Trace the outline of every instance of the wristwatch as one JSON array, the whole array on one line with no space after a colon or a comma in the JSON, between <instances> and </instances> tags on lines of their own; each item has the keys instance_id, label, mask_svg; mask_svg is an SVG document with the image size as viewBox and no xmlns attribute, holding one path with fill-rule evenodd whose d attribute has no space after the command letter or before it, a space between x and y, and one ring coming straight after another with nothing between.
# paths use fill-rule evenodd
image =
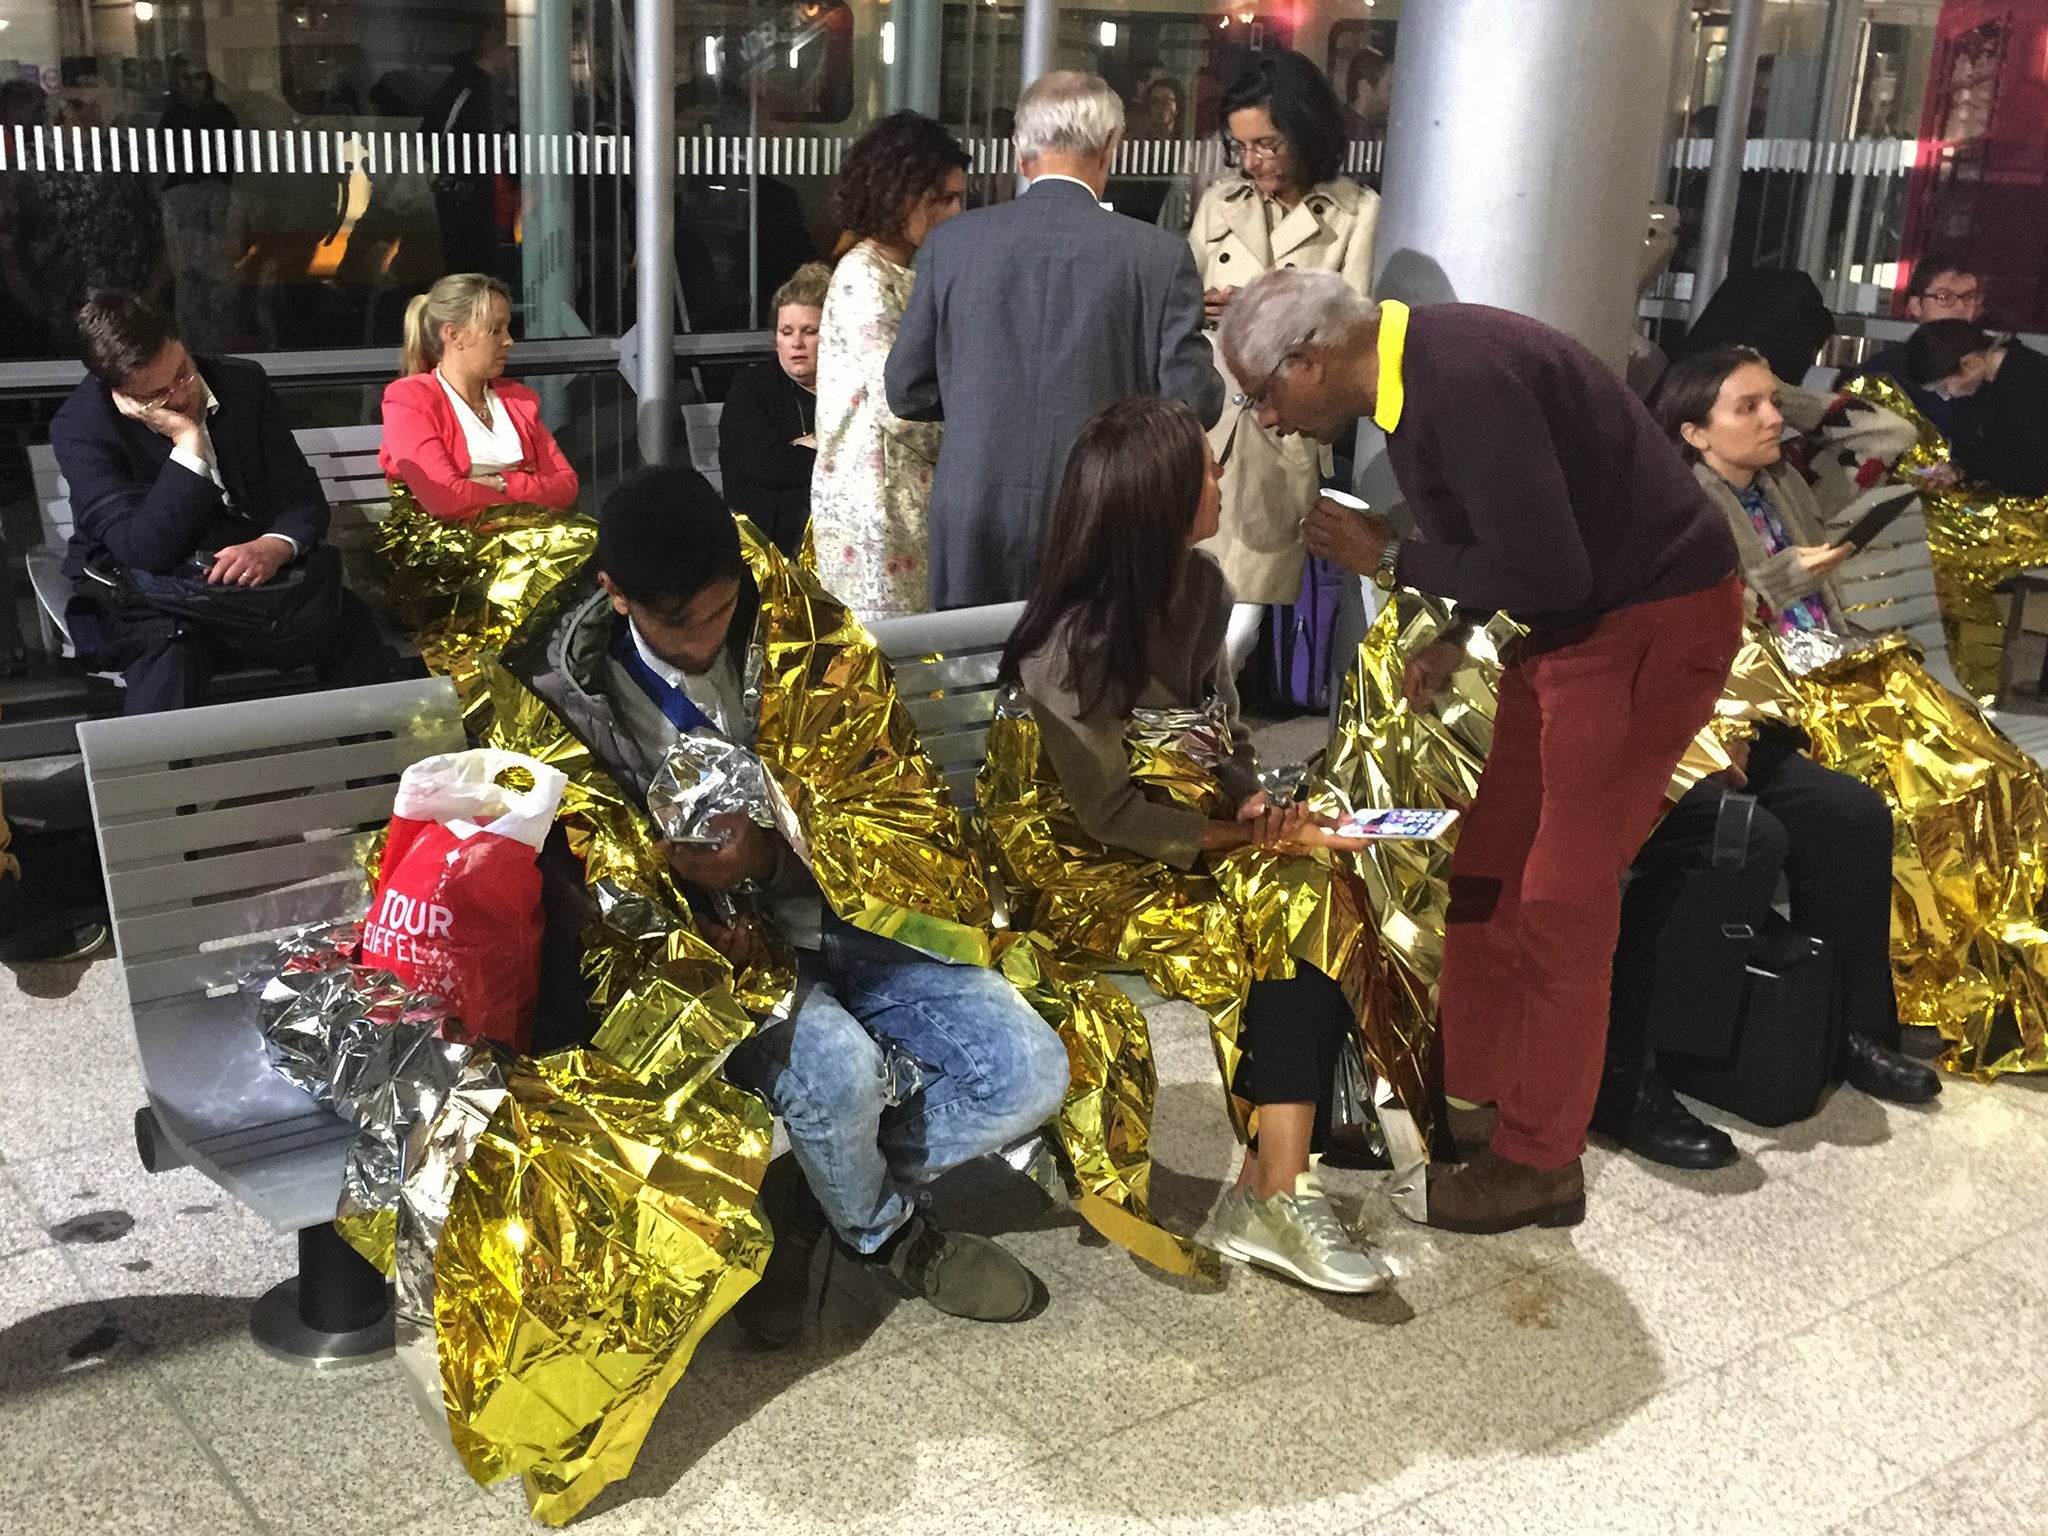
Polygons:
<instances>
[{"instance_id":1,"label":"wristwatch","mask_svg":"<svg viewBox=\"0 0 2048 1536\"><path fill-rule=\"evenodd\" d=\"M1381 591L1392 592L1397 585L1396 568L1401 541L1397 538L1388 542L1383 549L1372 575L1375 584Z\"/></svg>"}]
</instances>

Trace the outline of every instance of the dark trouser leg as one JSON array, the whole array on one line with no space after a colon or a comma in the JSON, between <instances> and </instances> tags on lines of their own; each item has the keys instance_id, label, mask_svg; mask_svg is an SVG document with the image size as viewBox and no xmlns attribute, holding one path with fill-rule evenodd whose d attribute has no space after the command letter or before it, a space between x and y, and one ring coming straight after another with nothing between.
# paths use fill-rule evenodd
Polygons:
<instances>
[{"instance_id":1,"label":"dark trouser leg","mask_svg":"<svg viewBox=\"0 0 2048 1536\"><path fill-rule=\"evenodd\" d=\"M1858 781L1796 755L1787 758L1757 789L1760 803L1782 822L1791 838L1786 866L1794 928L1827 944L1835 954L1846 1028L1893 1049L1899 1044L1899 1019L1890 956L1892 817L1881 795Z\"/></svg>"},{"instance_id":2,"label":"dark trouser leg","mask_svg":"<svg viewBox=\"0 0 2048 1536\"><path fill-rule=\"evenodd\" d=\"M1256 1104L1310 1103L1316 1107L1310 1150L1320 1153L1327 1148L1331 1092L1345 1029L1356 1026L1352 1011L1338 983L1309 965L1299 964L1294 979L1253 982L1243 1015L1245 1053L1237 1071L1236 1092Z\"/></svg>"},{"instance_id":3,"label":"dark trouser leg","mask_svg":"<svg viewBox=\"0 0 2048 1536\"><path fill-rule=\"evenodd\" d=\"M214 670L213 648L199 636L187 633L172 636L146 650L122 669L125 686L124 714L132 715L148 714L192 707L202 703Z\"/></svg>"},{"instance_id":4,"label":"dark trouser leg","mask_svg":"<svg viewBox=\"0 0 2048 1536\"><path fill-rule=\"evenodd\" d=\"M1634 1107L1642 1072L1648 1061L1649 1013L1656 976L1657 940L1679 898L1687 871L1708 866L1725 787L1710 780L1694 787L1667 814L1634 862L1622 909L1622 925L1615 956L1606 1070L1593 1124L1611 1134L1621 1134ZM1786 829L1760 804L1753 815L1740 885L1740 911L1732 915L1759 931L1768 914L1787 858L1789 839Z\"/></svg>"},{"instance_id":5,"label":"dark trouser leg","mask_svg":"<svg viewBox=\"0 0 2048 1536\"><path fill-rule=\"evenodd\" d=\"M398 657L378 636L375 620L366 604L354 593L344 591L341 612L323 650L312 662L323 687L340 688L370 685L391 680L398 671Z\"/></svg>"}]
</instances>

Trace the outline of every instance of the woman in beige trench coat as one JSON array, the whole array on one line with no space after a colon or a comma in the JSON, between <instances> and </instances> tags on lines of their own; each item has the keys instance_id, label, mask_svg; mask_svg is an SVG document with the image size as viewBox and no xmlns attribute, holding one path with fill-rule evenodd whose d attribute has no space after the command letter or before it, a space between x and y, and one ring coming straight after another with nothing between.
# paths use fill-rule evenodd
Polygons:
<instances>
[{"instance_id":1,"label":"woman in beige trench coat","mask_svg":"<svg viewBox=\"0 0 2048 1536\"><path fill-rule=\"evenodd\" d=\"M1266 271L1285 266L1338 273L1363 295L1369 287L1379 197L1341 173L1346 143L1342 106L1319 70L1299 53L1281 51L1259 58L1234 84L1221 101L1227 154L1239 174L1210 186L1198 205L1189 236L1205 290L1209 321L1215 324L1238 290ZM1220 533L1202 546L1217 557L1238 601L1228 638L1232 660L1241 664L1255 640L1262 606L1296 600L1305 559L1300 530L1330 464L1329 449L1313 441L1276 435L1259 426L1252 412L1231 405L1211 432L1211 446L1221 459L1228 443ZM1232 396L1259 383L1232 380L1218 358Z\"/></svg>"}]
</instances>

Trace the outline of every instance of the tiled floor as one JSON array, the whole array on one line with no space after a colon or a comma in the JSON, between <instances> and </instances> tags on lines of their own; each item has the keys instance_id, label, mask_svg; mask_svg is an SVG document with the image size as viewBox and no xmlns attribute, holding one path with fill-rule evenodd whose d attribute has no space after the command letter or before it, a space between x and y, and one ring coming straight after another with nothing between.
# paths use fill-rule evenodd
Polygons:
<instances>
[{"instance_id":1,"label":"tiled floor","mask_svg":"<svg viewBox=\"0 0 2048 1536\"><path fill-rule=\"evenodd\" d=\"M840 1267L801 1348L754 1355L721 1326L659 1419L637 1471L579 1523L592 1533L1147 1533L1838 1532L1846 1536L2048 1533L2048 1083L1986 1087L1954 1082L1933 1112L1898 1111L1840 1092L1815 1121L1774 1134L1737 1131L1746 1160L1719 1175L1683 1176L1598 1150L1590 1158L1591 1215L1577 1231L1470 1240L1426 1234L1391 1215L1365 1176L1331 1178L1406 1271L1392 1295L1341 1301L1235 1271L1214 1295L1163 1278L1097 1241L1010 1176L969 1170L944 1187L950 1209L1010 1242L1045 1278L1051 1301L1037 1319L1001 1330L951 1322ZM0 1532L485 1534L526 1528L517 1489L478 1490L433 1447L389 1363L324 1378L271 1361L245 1335L247 1301L289 1270L290 1248L191 1173L143 1174L127 1126L140 1097L114 967L105 964L0 977L0 1446ZM1192 1225L1230 1169L1232 1149L1196 1016L1173 1008L1161 1014L1160 1205Z\"/></svg>"}]
</instances>

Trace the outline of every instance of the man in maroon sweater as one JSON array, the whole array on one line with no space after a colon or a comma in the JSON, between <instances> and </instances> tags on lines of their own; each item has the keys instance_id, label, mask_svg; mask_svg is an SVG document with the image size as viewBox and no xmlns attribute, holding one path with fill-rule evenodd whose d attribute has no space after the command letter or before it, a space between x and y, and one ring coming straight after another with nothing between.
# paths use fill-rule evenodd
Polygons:
<instances>
[{"instance_id":1,"label":"man in maroon sweater","mask_svg":"<svg viewBox=\"0 0 2048 1536\"><path fill-rule=\"evenodd\" d=\"M1731 535L1675 449L1619 378L1578 342L1529 318L1476 305L1372 306L1335 276L1280 269L1247 286L1226 314L1218 341L1235 378L1258 381L1248 401L1265 426L1330 440L1367 415L1385 431L1390 463L1418 530L1402 539L1385 519L1320 503L1304 531L1311 551L1356 571L1452 600L1468 615L1505 611L1529 630L1501 681L1492 750L1456 845L1439 1000L1448 1092L1499 1109L1489 1148L1429 1188L1429 1222L1451 1230L1488 1232L1578 1222L1585 1206L1580 1156L1601 1073L1622 874L1653 827L1673 768L1721 694L1741 633L1742 599ZM1424 703L1443 686L1453 649L1441 642L1411 661L1406 682L1410 703Z\"/></svg>"}]
</instances>

